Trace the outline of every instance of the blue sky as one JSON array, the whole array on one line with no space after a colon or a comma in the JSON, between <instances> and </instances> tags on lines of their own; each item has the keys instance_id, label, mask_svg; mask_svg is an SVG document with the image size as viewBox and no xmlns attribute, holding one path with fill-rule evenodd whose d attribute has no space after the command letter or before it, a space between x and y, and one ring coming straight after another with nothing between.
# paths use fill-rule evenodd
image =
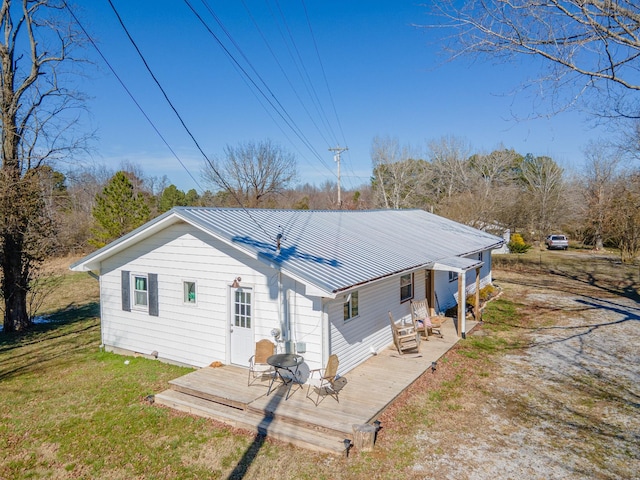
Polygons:
<instances>
[{"instance_id":1,"label":"blue sky","mask_svg":"<svg viewBox=\"0 0 640 480\"><path fill-rule=\"evenodd\" d=\"M388 1L349 2L305 0L204 2L188 0L256 83L264 82L263 90L272 103L282 105L281 113L290 117L288 126L241 74L210 33L182 1L112 0L156 77L207 156L222 156L225 145L270 138L297 156L300 182L336 181L336 166L329 148L345 144L350 149L342 155L342 185L351 189L369 181L371 171L370 146L375 135L396 137L401 143L424 149L428 141L451 135L467 140L476 152L488 152L503 145L524 154L549 155L567 169L579 168L587 141L602 134L576 112L521 121L536 114L540 100L521 92L511 95L523 81L537 73L535 63L508 65L463 61L445 63L430 31L413 26L428 23L427 9L414 2ZM208 188L200 179L202 156L176 117L127 38L107 0L93 0L76 11L103 54L194 178L195 182L169 150L95 51L89 52L98 67L81 87L89 96L90 128L97 130L92 161L117 169L123 161L139 165L147 176L166 177L183 190ZM213 11L231 37L227 37L206 6ZM291 60L299 56L304 66ZM278 20L281 11L287 25ZM309 30L305 7L313 34Z\"/></svg>"}]
</instances>

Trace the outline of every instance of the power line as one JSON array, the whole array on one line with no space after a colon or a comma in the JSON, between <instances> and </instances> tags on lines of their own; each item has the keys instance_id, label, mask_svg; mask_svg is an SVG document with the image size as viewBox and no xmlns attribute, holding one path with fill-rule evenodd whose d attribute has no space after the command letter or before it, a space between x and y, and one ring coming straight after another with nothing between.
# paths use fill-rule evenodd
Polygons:
<instances>
[{"instance_id":1,"label":"power line","mask_svg":"<svg viewBox=\"0 0 640 480\"><path fill-rule=\"evenodd\" d=\"M245 60L264 86L274 101L272 101L262 88L258 84L230 51L202 17L195 9L188 0L184 0L192 12L218 44L241 73L262 96L271 107L291 130L328 170L331 171L322 158L314 148L310 141L306 137L266 83L253 67L238 45L233 39L220 20L205 0L201 0L207 9Z\"/></svg>"},{"instance_id":2,"label":"power line","mask_svg":"<svg viewBox=\"0 0 640 480\"><path fill-rule=\"evenodd\" d=\"M113 67L104 55L91 36L84 27L67 2L63 3L76 23L78 25L107 66L139 110L168 149L201 191L205 191L176 153L140 104Z\"/></svg>"},{"instance_id":3,"label":"power line","mask_svg":"<svg viewBox=\"0 0 640 480\"><path fill-rule=\"evenodd\" d=\"M316 122L313 116L302 99L297 89L278 58L265 35L255 19L245 1L242 0L243 5L253 24L280 70L291 89L310 120L324 141L329 145L329 142L324 135L324 134Z\"/></svg>"},{"instance_id":4,"label":"power line","mask_svg":"<svg viewBox=\"0 0 640 480\"><path fill-rule=\"evenodd\" d=\"M273 17L284 43L291 58L312 102L328 133L333 137L333 141L337 143L337 139L328 121L328 117L325 113L314 85L309 75L308 70L295 40L285 16L277 0L275 0L278 13L287 34L286 37L279 26L278 21L272 11L272 17ZM289 42L293 49L293 53L289 46Z\"/></svg>"},{"instance_id":5,"label":"power line","mask_svg":"<svg viewBox=\"0 0 640 480\"><path fill-rule=\"evenodd\" d=\"M333 111L344 144L347 145L346 139L333 97L324 66L317 43L309 16L305 1L301 0L310 34L312 39L319 65L321 69L322 75L327 93L328 94ZM349 169L355 178L357 176L352 167L352 162L348 162ZM353 182L350 186L354 189Z\"/></svg>"},{"instance_id":6,"label":"power line","mask_svg":"<svg viewBox=\"0 0 640 480\"><path fill-rule=\"evenodd\" d=\"M272 17L279 30L285 45L311 100L315 107L319 118L321 118L326 129L334 139L334 144L338 143L337 138L331 127L329 120L322 106L316 90L314 86L290 28L283 12L278 4L279 20L270 8ZM319 126L307 108L300 95L267 39L247 5L243 0L243 4L256 29L287 82L318 132L325 142L329 145L327 140ZM232 37L230 33L222 23L220 19L213 11L206 0L201 0L230 40L272 95L274 93L266 84L263 78L255 69L236 41ZM335 176L333 170L328 167L314 149L313 152L325 167ZM288 41L279 26L281 21L288 35ZM288 45L292 45L295 55L290 49ZM319 53L316 45L316 52L319 58ZM325 76L325 82L328 88L328 83ZM217 37L216 40L221 43Z\"/></svg>"},{"instance_id":7,"label":"power line","mask_svg":"<svg viewBox=\"0 0 640 480\"><path fill-rule=\"evenodd\" d=\"M326 72L320 54L315 37L311 23L309 18L307 9L304 0L301 0L305 14L305 16L307 23L311 36L320 67L321 67L322 74L327 91L339 129L343 139L343 141L346 145L346 141L344 133L331 91L326 74Z\"/></svg>"},{"instance_id":8,"label":"power line","mask_svg":"<svg viewBox=\"0 0 640 480\"><path fill-rule=\"evenodd\" d=\"M218 177L225 188L234 198L243 210L256 225L271 241L275 241L275 237L272 237L255 219L248 210L244 207L242 202L239 198L236 193L217 170L214 164L208 157L202 148L169 98L168 95L155 75L135 41L130 34L117 10L111 0L107 0L111 7L126 35L132 45L138 54L148 72L162 93L165 99L180 122L182 126L194 143L197 148L205 159L212 170Z\"/></svg>"}]
</instances>

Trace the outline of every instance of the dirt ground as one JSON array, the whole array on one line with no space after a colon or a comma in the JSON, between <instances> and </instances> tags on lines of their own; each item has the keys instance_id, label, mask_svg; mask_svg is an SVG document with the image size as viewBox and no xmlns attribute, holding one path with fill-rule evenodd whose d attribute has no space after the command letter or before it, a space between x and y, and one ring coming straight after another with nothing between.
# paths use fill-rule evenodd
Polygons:
<instances>
[{"instance_id":1,"label":"dirt ground","mask_svg":"<svg viewBox=\"0 0 640 480\"><path fill-rule=\"evenodd\" d=\"M415 478L494 480L501 479L640 479L640 303L616 294L588 273L547 275L526 274L497 270L494 281L504 290L504 297L525 306L525 345L500 358L500 364L481 372L472 372L477 386L454 401L455 408L443 410L434 423L417 436L416 445L424 450L424 459L412 466ZM496 335L487 328L481 328L476 335ZM455 362L456 353L452 352L450 362Z\"/></svg>"}]
</instances>

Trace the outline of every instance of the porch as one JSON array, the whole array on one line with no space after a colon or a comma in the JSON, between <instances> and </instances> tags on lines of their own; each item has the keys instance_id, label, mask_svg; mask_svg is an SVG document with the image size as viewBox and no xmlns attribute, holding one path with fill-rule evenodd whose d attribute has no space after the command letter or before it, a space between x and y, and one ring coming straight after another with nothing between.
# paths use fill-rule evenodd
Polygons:
<instances>
[{"instance_id":1,"label":"porch","mask_svg":"<svg viewBox=\"0 0 640 480\"><path fill-rule=\"evenodd\" d=\"M428 341L422 341L420 353L399 354L392 345L349 372L341 379L344 383L339 394L339 402L329 396L322 398L317 407L311 399L306 398L307 386L293 385L289 398L285 399L287 391L285 387L276 388L267 396L269 381L258 381L247 387L248 370L228 364L217 368L203 368L171 381L169 389L155 396L155 403L189 413L223 422L237 428L245 429L302 447L317 451L337 454L344 452L344 439L353 440L353 425L373 422L392 401L424 373L431 370L431 364L445 354L459 339L453 319L447 319L442 326L443 338L430 336ZM466 321L466 330L471 331L477 322Z\"/></svg>"}]
</instances>

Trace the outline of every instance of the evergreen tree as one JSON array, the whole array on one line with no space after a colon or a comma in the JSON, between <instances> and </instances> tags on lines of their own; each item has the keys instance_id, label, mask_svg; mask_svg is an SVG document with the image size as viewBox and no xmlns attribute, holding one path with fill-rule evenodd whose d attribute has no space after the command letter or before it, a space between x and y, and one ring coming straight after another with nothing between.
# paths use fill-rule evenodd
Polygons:
<instances>
[{"instance_id":1,"label":"evergreen tree","mask_svg":"<svg viewBox=\"0 0 640 480\"><path fill-rule=\"evenodd\" d=\"M97 247L101 247L133 230L150 219L150 210L144 196L134 192L134 186L123 171L119 171L112 178L100 194L96 195L96 204L92 211L93 216L98 226L92 232L93 238L88 241Z\"/></svg>"},{"instance_id":2,"label":"evergreen tree","mask_svg":"<svg viewBox=\"0 0 640 480\"><path fill-rule=\"evenodd\" d=\"M199 195L195 189L191 189L186 193L185 197L187 206L195 206L199 205L200 200L200 196Z\"/></svg>"},{"instance_id":3,"label":"evergreen tree","mask_svg":"<svg viewBox=\"0 0 640 480\"><path fill-rule=\"evenodd\" d=\"M180 190L173 184L165 188L162 193L160 198L159 205L159 209L160 213L166 212L175 206L187 206L187 200L184 192Z\"/></svg>"}]
</instances>

